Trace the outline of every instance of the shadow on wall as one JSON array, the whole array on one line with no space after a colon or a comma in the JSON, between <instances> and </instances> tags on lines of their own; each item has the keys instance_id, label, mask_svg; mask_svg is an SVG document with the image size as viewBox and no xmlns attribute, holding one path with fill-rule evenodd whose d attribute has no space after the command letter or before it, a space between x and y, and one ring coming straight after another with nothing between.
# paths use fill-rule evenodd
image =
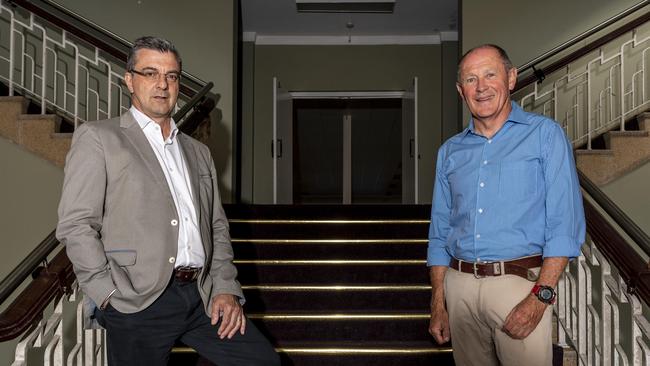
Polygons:
<instances>
[{"instance_id":1,"label":"shadow on wall","mask_svg":"<svg viewBox=\"0 0 650 366\"><path fill-rule=\"evenodd\" d=\"M209 136L206 140L200 140L208 146L211 151L217 173L220 195L223 202L229 202L232 193L230 180L225 178L223 172L230 168L231 152L232 141L230 139L230 133L223 122L223 114L221 109L217 107L211 112L209 117L211 121L208 132ZM211 96L215 101L215 105L218 105L222 95L217 94Z\"/></svg>"}]
</instances>

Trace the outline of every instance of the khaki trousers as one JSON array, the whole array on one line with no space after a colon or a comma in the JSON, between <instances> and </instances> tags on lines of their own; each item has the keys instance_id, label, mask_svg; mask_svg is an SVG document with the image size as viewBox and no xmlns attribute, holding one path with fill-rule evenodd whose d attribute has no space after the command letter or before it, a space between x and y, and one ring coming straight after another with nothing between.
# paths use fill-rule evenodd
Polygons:
<instances>
[{"instance_id":1,"label":"khaki trousers","mask_svg":"<svg viewBox=\"0 0 650 366\"><path fill-rule=\"evenodd\" d=\"M475 278L473 274L468 274L449 268L446 273L444 283L447 309L449 317L454 359L457 366L475 365L479 366L522 366L548 366L552 364L552 341L551 337L552 325L552 306L548 307L536 329L523 340L512 339L501 330L507 316L514 307L530 293L535 283L514 275L479 278Z\"/></svg>"}]
</instances>

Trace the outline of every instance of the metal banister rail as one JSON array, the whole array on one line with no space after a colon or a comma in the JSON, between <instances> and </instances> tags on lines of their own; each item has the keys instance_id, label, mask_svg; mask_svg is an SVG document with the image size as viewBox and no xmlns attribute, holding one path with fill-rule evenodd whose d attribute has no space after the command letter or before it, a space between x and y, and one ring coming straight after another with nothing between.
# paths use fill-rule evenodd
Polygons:
<instances>
[{"instance_id":1,"label":"metal banister rail","mask_svg":"<svg viewBox=\"0 0 650 366\"><path fill-rule=\"evenodd\" d=\"M6 0L10 3L25 9L46 20L54 25L63 29L94 46L101 49L116 59L125 63L132 43L99 26L77 14L53 2L46 0ZM191 74L183 70L180 87L180 92L188 97L192 97L208 83Z\"/></svg>"},{"instance_id":2,"label":"metal banister rail","mask_svg":"<svg viewBox=\"0 0 650 366\"><path fill-rule=\"evenodd\" d=\"M562 52L630 15L639 11L650 5L650 0L646 0L631 7L596 26L567 41L517 68L520 75L520 77L513 91L513 93L538 80L537 74L547 75L565 66L583 56L597 49L612 40L650 20L650 12L647 12L638 18L627 23L581 48L543 68L535 69L536 66L548 60ZM531 73L526 76L521 75L525 71L533 68L535 72Z\"/></svg>"}]
</instances>

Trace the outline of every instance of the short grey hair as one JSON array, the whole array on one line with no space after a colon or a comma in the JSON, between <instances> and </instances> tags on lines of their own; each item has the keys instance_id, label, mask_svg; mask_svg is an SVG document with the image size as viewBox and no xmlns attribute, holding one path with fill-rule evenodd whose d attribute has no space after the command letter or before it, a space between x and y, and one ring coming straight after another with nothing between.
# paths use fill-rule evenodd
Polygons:
<instances>
[{"instance_id":1,"label":"short grey hair","mask_svg":"<svg viewBox=\"0 0 650 366\"><path fill-rule=\"evenodd\" d=\"M457 80L460 81L460 76L461 66L466 57L473 52L479 49L492 49L496 51L501 59L507 73L508 72L515 67L514 66L506 51L501 47L497 45L487 43L489 44L484 44L476 46L472 48L463 54L458 63Z\"/></svg>"},{"instance_id":2,"label":"short grey hair","mask_svg":"<svg viewBox=\"0 0 650 366\"><path fill-rule=\"evenodd\" d=\"M179 53L173 44L169 41L162 38L150 36L144 36L135 40L130 50L127 58L126 71L131 71L135 68L137 50L146 49L156 50L163 53L168 52L172 53L175 57L179 65L180 71L182 70L182 61Z\"/></svg>"}]
</instances>

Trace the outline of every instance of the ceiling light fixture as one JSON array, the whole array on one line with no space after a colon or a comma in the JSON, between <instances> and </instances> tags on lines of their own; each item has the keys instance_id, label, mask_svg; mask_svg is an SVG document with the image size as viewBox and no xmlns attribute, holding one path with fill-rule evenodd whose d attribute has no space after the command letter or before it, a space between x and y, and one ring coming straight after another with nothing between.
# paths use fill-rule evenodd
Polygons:
<instances>
[{"instance_id":1,"label":"ceiling light fixture","mask_svg":"<svg viewBox=\"0 0 650 366\"><path fill-rule=\"evenodd\" d=\"M300 12L325 13L393 13L396 0L296 0L297 11Z\"/></svg>"}]
</instances>

